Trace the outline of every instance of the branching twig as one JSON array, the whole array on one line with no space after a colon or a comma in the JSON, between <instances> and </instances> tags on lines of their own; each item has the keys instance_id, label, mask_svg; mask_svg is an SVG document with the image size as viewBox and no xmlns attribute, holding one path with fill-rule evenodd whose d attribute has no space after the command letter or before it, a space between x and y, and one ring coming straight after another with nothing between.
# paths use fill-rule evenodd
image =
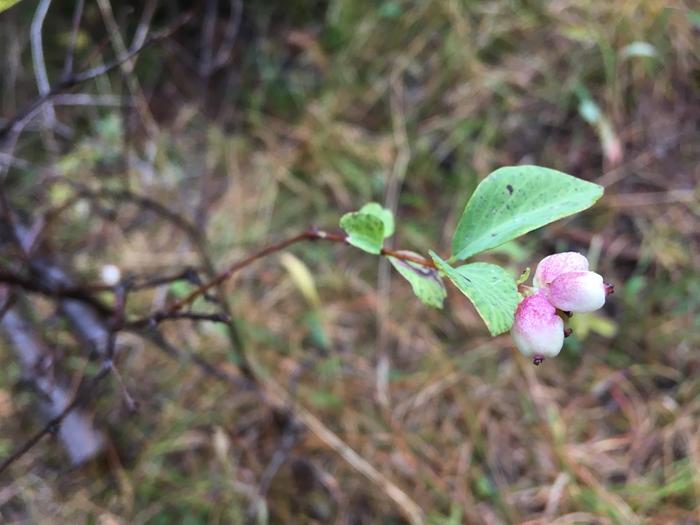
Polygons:
<instances>
[{"instance_id":1,"label":"branching twig","mask_svg":"<svg viewBox=\"0 0 700 525\"><path fill-rule=\"evenodd\" d=\"M151 112L145 96L137 78L131 74L135 65L134 55L129 52L114 16L111 5L109 0L97 0L105 25L108 30L113 47L118 57L128 57L119 65L124 75L126 83L135 100L137 109L146 130L151 137L157 134L158 126ZM135 40L136 48L141 47L144 41L148 26L154 10L154 4L152 0L146 4L138 33Z\"/></svg>"},{"instance_id":2,"label":"branching twig","mask_svg":"<svg viewBox=\"0 0 700 525\"><path fill-rule=\"evenodd\" d=\"M297 235L270 245L247 257L232 264L225 270L216 275L213 279L202 285L183 298L173 303L164 309L154 313L145 318L133 322L146 325L156 322L159 317L172 315L180 310L211 289L231 278L235 273L256 261L269 255L280 251L302 241L313 240L322 240L341 243L347 243L347 238L344 234L330 233L315 229L311 229ZM398 251L382 249L380 254L415 263L430 268L435 268L434 263L424 258L411 255Z\"/></svg>"},{"instance_id":3,"label":"branching twig","mask_svg":"<svg viewBox=\"0 0 700 525\"><path fill-rule=\"evenodd\" d=\"M65 407L60 414L53 418L40 430L31 437L4 460L0 464L0 476L6 470L15 462L27 453L47 435L56 433L64 420L78 405L88 394L92 393L99 382L108 375L112 368L112 361L104 361L100 370L87 384L81 385L72 399Z\"/></svg>"},{"instance_id":4,"label":"branching twig","mask_svg":"<svg viewBox=\"0 0 700 525\"><path fill-rule=\"evenodd\" d=\"M225 270L197 288L183 298L176 301L169 306L153 313L146 317L129 321L129 326L133 328L137 327L154 326L166 319L185 318L223 322L229 318L229 314L197 314L177 315L183 308L215 287L231 278L235 273L264 257L280 251L302 241L311 240L322 240L340 243L347 243L345 234L329 233L321 230L311 229L282 241L270 245L234 263ZM93 293L103 291L114 291L114 287L106 285L77 286L49 285L43 280L32 279L4 270L0 270L0 283L17 286L23 289L52 297L78 300L90 305L103 315L114 315L115 311L95 297ZM411 262L429 268L435 268L434 263L424 258L411 255L404 252L382 249L381 255ZM191 270L188 269L173 276L164 277L134 285L133 289L155 286L182 279L191 280Z\"/></svg>"},{"instance_id":5,"label":"branching twig","mask_svg":"<svg viewBox=\"0 0 700 525\"><path fill-rule=\"evenodd\" d=\"M113 362L115 355L117 333L123 329L125 313L127 292L123 287L117 286L115 290L116 304L112 314L111 325L107 334L105 346L102 353L102 363L100 371L85 385L83 377L72 399L62 410L58 415L53 418L38 432L31 437L21 446L0 464L0 475L12 464L34 447L45 435L57 432L60 428L62 423L88 394L92 394L98 383L111 371L115 371ZM118 381L128 405L131 411L135 407L135 403L127 391L121 378L117 373Z\"/></svg>"},{"instance_id":6,"label":"branching twig","mask_svg":"<svg viewBox=\"0 0 700 525\"><path fill-rule=\"evenodd\" d=\"M108 63L68 75L55 83L47 93L41 95L5 123L0 129L0 144L7 141L12 145L13 139L45 104L50 101L57 95L78 85L110 72L135 56L151 44L169 37L189 21L196 11L192 10L182 15L173 26L161 31L152 33L141 45L131 49L125 54Z\"/></svg>"},{"instance_id":7,"label":"branching twig","mask_svg":"<svg viewBox=\"0 0 700 525\"><path fill-rule=\"evenodd\" d=\"M41 294L50 297L62 299L74 299L88 304L101 314L106 316L110 315L114 312L110 307L94 296L95 291L111 290L112 287L105 286L81 287L68 287L59 285L53 286L49 285L45 280L26 277L4 270L0 270L0 283L18 287L24 290Z\"/></svg>"}]
</instances>

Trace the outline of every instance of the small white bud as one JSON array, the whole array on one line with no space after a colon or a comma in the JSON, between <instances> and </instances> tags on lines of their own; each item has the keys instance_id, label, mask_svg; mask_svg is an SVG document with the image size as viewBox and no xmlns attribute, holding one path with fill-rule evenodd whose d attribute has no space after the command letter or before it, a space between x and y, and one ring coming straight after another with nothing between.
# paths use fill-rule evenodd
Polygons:
<instances>
[{"instance_id":1,"label":"small white bud","mask_svg":"<svg viewBox=\"0 0 700 525\"><path fill-rule=\"evenodd\" d=\"M101 268L100 275L102 282L106 285L110 286L114 286L118 284L121 279L121 273L120 269L116 266L112 264L106 264Z\"/></svg>"}]
</instances>

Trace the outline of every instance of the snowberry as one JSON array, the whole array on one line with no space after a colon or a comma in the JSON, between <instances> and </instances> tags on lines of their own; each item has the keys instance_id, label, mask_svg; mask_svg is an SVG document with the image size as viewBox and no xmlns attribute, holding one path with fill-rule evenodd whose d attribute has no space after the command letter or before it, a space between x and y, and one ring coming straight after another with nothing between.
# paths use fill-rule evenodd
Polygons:
<instances>
[{"instance_id":1,"label":"snowberry","mask_svg":"<svg viewBox=\"0 0 700 525\"><path fill-rule=\"evenodd\" d=\"M554 357L559 353L563 345L564 335L564 324L562 318L557 314L555 309L543 294L537 293L522 300L516 310L514 323L511 329L511 334L518 349L526 356L532 356L536 363L546 357Z\"/></svg>"},{"instance_id":2,"label":"snowberry","mask_svg":"<svg viewBox=\"0 0 700 525\"><path fill-rule=\"evenodd\" d=\"M589 263L585 256L575 252L564 252L546 257L538 264L533 280L533 294L524 298L517 308L511 333L517 347L524 355L533 356L534 364L538 364L546 357L556 356L562 348L564 337L570 333L570 329L565 330L563 321L557 310L568 313L591 312L600 308L604 305L607 295L613 292L613 286L604 282L602 276L589 270Z\"/></svg>"}]
</instances>

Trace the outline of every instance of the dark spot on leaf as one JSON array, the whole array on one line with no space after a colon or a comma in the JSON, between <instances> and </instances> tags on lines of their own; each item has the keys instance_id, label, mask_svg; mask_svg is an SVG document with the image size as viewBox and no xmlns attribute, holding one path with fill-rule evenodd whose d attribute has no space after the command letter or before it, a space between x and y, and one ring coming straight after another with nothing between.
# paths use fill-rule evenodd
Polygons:
<instances>
[{"instance_id":1,"label":"dark spot on leaf","mask_svg":"<svg viewBox=\"0 0 700 525\"><path fill-rule=\"evenodd\" d=\"M506 187L509 194L512 195L513 193L513 186L510 184L509 183Z\"/></svg>"}]
</instances>

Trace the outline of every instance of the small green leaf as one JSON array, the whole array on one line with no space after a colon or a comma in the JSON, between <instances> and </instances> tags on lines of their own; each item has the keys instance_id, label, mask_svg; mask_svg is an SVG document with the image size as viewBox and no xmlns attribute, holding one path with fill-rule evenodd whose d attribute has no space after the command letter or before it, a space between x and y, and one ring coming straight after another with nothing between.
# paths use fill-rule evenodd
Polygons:
<instances>
[{"instance_id":1,"label":"small green leaf","mask_svg":"<svg viewBox=\"0 0 700 525\"><path fill-rule=\"evenodd\" d=\"M379 203L371 202L363 206L359 211L346 214L341 218L340 225L348 235L348 243L370 253L376 254L380 254L384 239L390 236L394 233L395 227L393 214L390 210L383 208Z\"/></svg>"},{"instance_id":2,"label":"small green leaf","mask_svg":"<svg viewBox=\"0 0 700 525\"><path fill-rule=\"evenodd\" d=\"M453 258L463 260L473 255L498 246L528 232L552 222L590 207L603 195L603 187L551 169L535 166L514 166L501 168L493 172L481 182L467 203L452 240Z\"/></svg>"},{"instance_id":3,"label":"small green leaf","mask_svg":"<svg viewBox=\"0 0 700 525\"><path fill-rule=\"evenodd\" d=\"M381 220L384 226L384 238L390 237L395 232L395 223L393 213L388 209L384 208L379 204L375 202L371 202L364 205L359 211L359 213L363 213L375 216Z\"/></svg>"},{"instance_id":4,"label":"small green leaf","mask_svg":"<svg viewBox=\"0 0 700 525\"><path fill-rule=\"evenodd\" d=\"M443 303L446 296L446 292L443 281L436 269L426 267L414 262L392 257L388 257L389 261L394 267L410 284L415 295L425 304L439 309L443 308ZM416 257L422 257L418 254L410 251L399 251L398 254L408 255Z\"/></svg>"},{"instance_id":5,"label":"small green leaf","mask_svg":"<svg viewBox=\"0 0 700 525\"><path fill-rule=\"evenodd\" d=\"M519 285L524 283L529 279L531 272L531 268L527 267L521 274L519 278L516 281L516 285Z\"/></svg>"},{"instance_id":6,"label":"small green leaf","mask_svg":"<svg viewBox=\"0 0 700 525\"><path fill-rule=\"evenodd\" d=\"M8 9L22 0L0 0L0 13Z\"/></svg>"},{"instance_id":7,"label":"small green leaf","mask_svg":"<svg viewBox=\"0 0 700 525\"><path fill-rule=\"evenodd\" d=\"M341 218L340 223L341 228L348 234L347 242L356 247L369 253L380 255L384 238L384 224L381 219L373 215L359 212L352 212L346 214Z\"/></svg>"},{"instance_id":8,"label":"small green leaf","mask_svg":"<svg viewBox=\"0 0 700 525\"><path fill-rule=\"evenodd\" d=\"M493 336L506 332L511 328L514 318L515 311L520 301L520 297L514 279L502 268L496 265L480 262L469 264L454 268L431 250L430 254L438 269L472 302Z\"/></svg>"}]
</instances>

